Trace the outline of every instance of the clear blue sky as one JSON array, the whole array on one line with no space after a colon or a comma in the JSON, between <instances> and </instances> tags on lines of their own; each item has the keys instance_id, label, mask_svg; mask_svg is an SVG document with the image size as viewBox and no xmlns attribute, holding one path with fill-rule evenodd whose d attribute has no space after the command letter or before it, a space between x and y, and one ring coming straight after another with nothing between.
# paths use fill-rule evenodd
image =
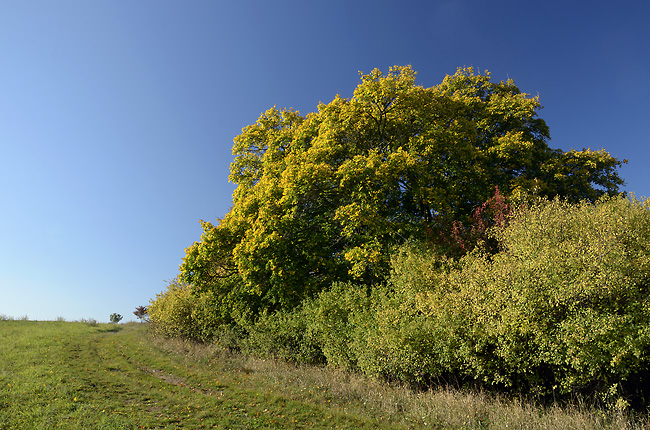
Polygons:
<instances>
[{"instance_id":1,"label":"clear blue sky","mask_svg":"<svg viewBox=\"0 0 650 430\"><path fill-rule=\"evenodd\" d=\"M185 248L200 238L199 219L213 220L229 210L233 186L227 180L233 137L270 107L294 107L304 114L315 110L319 101L328 102L337 94L350 97L358 81L358 72L410 64L418 73L418 83L429 87L464 65L490 70L496 80L512 78L522 91L539 95L545 108L540 113L551 129L550 147L603 149L630 163L619 171L627 182L625 190L650 196L650 1L471 1L467 0L377 1L172 1L82 0L34 1L2 1L0 5L0 314L33 319L92 318L105 322L114 311L131 320L136 306L145 305L177 274Z\"/></svg>"}]
</instances>

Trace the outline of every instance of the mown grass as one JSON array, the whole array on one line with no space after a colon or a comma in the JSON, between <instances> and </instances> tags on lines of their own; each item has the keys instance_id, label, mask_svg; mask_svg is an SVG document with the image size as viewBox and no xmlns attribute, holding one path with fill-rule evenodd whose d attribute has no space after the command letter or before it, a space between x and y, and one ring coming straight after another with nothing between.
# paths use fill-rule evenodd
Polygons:
<instances>
[{"instance_id":1,"label":"mown grass","mask_svg":"<svg viewBox=\"0 0 650 430\"><path fill-rule=\"evenodd\" d=\"M119 325L72 322L0 321L0 429L176 429L217 428L221 429L334 428L560 429L650 428L644 420L632 421L625 416L601 412L584 407L564 408L542 408L521 402L504 400L480 393L463 393L445 390L417 393L401 387L395 387L348 373L313 367L297 367L271 360L259 360L230 354L213 346L199 345L188 342L154 339L148 335L145 324L132 323Z\"/></svg>"}]
</instances>

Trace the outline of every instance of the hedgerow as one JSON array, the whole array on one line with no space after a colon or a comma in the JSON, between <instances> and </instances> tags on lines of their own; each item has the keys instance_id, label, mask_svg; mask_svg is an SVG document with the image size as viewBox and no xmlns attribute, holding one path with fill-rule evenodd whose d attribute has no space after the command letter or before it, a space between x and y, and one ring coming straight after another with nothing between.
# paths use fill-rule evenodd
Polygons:
<instances>
[{"instance_id":1,"label":"hedgerow","mask_svg":"<svg viewBox=\"0 0 650 430\"><path fill-rule=\"evenodd\" d=\"M487 384L542 394L567 394L576 392L633 394L648 376L650 345L650 301L648 295L650 284L650 201L640 202L633 198L607 197L594 203L570 204L560 200L545 201L517 210L507 227L492 230L492 237L498 241L501 251L491 255L480 247L460 259L458 266L449 270L431 269L433 262L424 258L413 263L413 254L396 261L391 282L406 311L396 312L397 305L391 306L394 316L389 313L382 318L389 327L397 327L416 318L421 323L412 325L404 339L425 339L417 358L404 360L404 370L409 362L423 362L422 369L431 369L430 377L437 377L447 371L459 376ZM408 347L400 351L406 355Z\"/></svg>"},{"instance_id":2,"label":"hedgerow","mask_svg":"<svg viewBox=\"0 0 650 430\"><path fill-rule=\"evenodd\" d=\"M479 242L473 250L460 258L447 258L424 244L408 243L392 255L390 276L382 283L371 285L338 282L291 310L229 319L213 311L224 307L206 292L198 292L176 281L149 306L150 319L159 333L212 341L224 327L240 336L230 344L251 354L270 356L301 363L321 363L420 387L451 380L546 396L564 396L576 393L588 394L620 406L629 401L644 405L650 373L650 200L640 201L632 197L604 197L595 202L569 203L559 199L538 201L513 210L507 222L496 225L488 232L489 246Z\"/></svg>"}]
</instances>

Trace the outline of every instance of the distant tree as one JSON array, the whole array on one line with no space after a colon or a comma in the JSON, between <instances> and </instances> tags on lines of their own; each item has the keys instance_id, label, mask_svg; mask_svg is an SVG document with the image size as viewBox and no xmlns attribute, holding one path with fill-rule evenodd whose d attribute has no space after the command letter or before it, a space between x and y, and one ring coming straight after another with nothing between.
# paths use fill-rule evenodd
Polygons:
<instances>
[{"instance_id":1,"label":"distant tree","mask_svg":"<svg viewBox=\"0 0 650 430\"><path fill-rule=\"evenodd\" d=\"M138 306L134 312L133 313L138 319L142 321L146 321L147 317L147 307L143 306Z\"/></svg>"},{"instance_id":2,"label":"distant tree","mask_svg":"<svg viewBox=\"0 0 650 430\"><path fill-rule=\"evenodd\" d=\"M123 318L120 314L114 313L110 315L110 322L116 324L120 322Z\"/></svg>"},{"instance_id":3,"label":"distant tree","mask_svg":"<svg viewBox=\"0 0 650 430\"><path fill-rule=\"evenodd\" d=\"M187 249L181 268L181 278L199 291L211 290L223 307L219 314L234 312L240 315L291 308L337 281L352 281L369 285L385 279L390 270L390 256L396 247L409 241L423 239L456 221L456 226L466 225L466 235L456 234L458 243L465 247L483 234L481 220L493 207L481 207L499 189L492 205L516 196L531 194L547 197L560 196L572 201L593 200L604 194L616 194L623 183L616 170L623 163L603 150L562 151L548 147L549 131L545 122L536 115L541 106L538 98L521 92L512 81L492 82L489 74L476 74L472 68L462 68L435 87L424 88L415 84L415 72L409 67L393 67L387 75L376 69L363 76L351 99L336 96L330 104L319 104L317 112L304 116L293 110L270 109L234 139L230 179L236 186L231 210L215 224L202 221L203 236Z\"/></svg>"}]
</instances>

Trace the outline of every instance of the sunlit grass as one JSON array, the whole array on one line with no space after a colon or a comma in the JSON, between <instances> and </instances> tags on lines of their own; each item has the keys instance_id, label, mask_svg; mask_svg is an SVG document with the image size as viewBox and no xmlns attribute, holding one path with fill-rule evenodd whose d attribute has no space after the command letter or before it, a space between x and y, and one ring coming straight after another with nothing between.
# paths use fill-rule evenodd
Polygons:
<instances>
[{"instance_id":1,"label":"sunlit grass","mask_svg":"<svg viewBox=\"0 0 650 430\"><path fill-rule=\"evenodd\" d=\"M631 423L626 417L611 415L581 407L544 409L527 403L496 398L488 394L459 392L448 389L417 393L402 387L395 387L350 373L315 367L298 367L271 360L260 360L229 353L214 346L150 338L146 331L146 324L130 323L121 325L55 321L46 322L7 320L0 322L0 429L63 428L67 429L208 428L380 428L511 429L615 429L650 428L645 422Z\"/></svg>"},{"instance_id":2,"label":"sunlit grass","mask_svg":"<svg viewBox=\"0 0 650 430\"><path fill-rule=\"evenodd\" d=\"M650 429L647 417L637 417L634 421L626 416L596 409L580 403L562 407L558 406L544 407L528 402L476 391L462 391L446 388L417 392L402 386L396 386L373 380L357 374L320 367L308 366L297 366L274 360L264 360L228 353L213 345L202 345L182 340L154 339L155 343L170 353L194 362L217 363L221 372L233 372L245 375L246 383L253 388L284 395L293 401L324 405L330 410L372 416L379 422L392 428L488 429Z\"/></svg>"},{"instance_id":3,"label":"sunlit grass","mask_svg":"<svg viewBox=\"0 0 650 430\"><path fill-rule=\"evenodd\" d=\"M73 429L160 428L329 428L333 425L342 428L376 428L377 421L369 415L356 415L296 400L250 382L258 377L240 369L224 370L228 363L202 356L180 355L163 350L146 335L146 326L135 323L122 325L108 324L90 325L78 322L61 322L3 321L0 330L0 429L59 428Z\"/></svg>"}]
</instances>

